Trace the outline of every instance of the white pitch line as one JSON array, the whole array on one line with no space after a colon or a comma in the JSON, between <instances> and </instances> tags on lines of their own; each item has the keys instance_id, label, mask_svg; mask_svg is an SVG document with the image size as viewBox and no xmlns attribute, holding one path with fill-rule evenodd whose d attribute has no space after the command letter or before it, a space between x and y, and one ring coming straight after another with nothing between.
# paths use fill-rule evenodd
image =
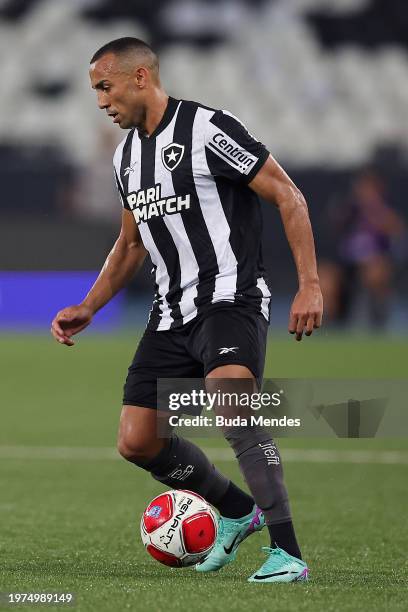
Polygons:
<instances>
[{"instance_id":1,"label":"white pitch line","mask_svg":"<svg viewBox=\"0 0 408 612\"><path fill-rule=\"evenodd\" d=\"M408 464L408 452L403 451L365 450L343 450L303 449L283 449L282 457L285 462L320 463L384 464ZM0 459L31 460L67 460L71 461L80 460L96 461L101 460L117 460L121 459L115 448L107 447L55 447L33 446L10 446L0 445ZM227 448L202 448L212 461L231 461L235 459L231 450Z\"/></svg>"}]
</instances>

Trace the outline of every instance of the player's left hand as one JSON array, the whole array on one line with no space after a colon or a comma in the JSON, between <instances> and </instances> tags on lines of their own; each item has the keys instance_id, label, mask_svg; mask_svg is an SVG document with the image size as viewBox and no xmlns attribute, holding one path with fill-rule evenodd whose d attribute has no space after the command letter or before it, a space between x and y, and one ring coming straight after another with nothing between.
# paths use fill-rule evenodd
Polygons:
<instances>
[{"instance_id":1,"label":"player's left hand","mask_svg":"<svg viewBox=\"0 0 408 612\"><path fill-rule=\"evenodd\" d=\"M297 293L292 304L290 312L288 329L289 333L294 334L297 341L301 341L303 333L307 336L311 335L313 330L321 327L323 311L323 299L320 287L318 283L303 286Z\"/></svg>"}]
</instances>

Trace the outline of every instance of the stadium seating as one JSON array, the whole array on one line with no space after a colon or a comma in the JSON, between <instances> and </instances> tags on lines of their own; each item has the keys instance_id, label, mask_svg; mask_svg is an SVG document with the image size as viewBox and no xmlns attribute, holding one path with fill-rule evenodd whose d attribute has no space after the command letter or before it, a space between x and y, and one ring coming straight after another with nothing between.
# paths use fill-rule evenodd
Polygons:
<instances>
[{"instance_id":1,"label":"stadium seating","mask_svg":"<svg viewBox=\"0 0 408 612\"><path fill-rule=\"evenodd\" d=\"M406 50L398 39L392 40L379 32L376 39L357 46L351 34L353 27L367 10L380 16L383 2L378 0L280 0L251 3L225 1L216 3L176 1L157 4L154 29L145 5L138 15L137 3L124 3L122 12L113 9L115 3L93 0L43 0L13 4L3 2L0 8L0 79L8 85L3 88L3 111L0 116L0 140L17 145L43 142L63 147L68 157L80 164L92 158L105 117L98 110L88 82L87 69L88 59L101 44L117 36L132 35L155 41L160 48L163 82L174 96L201 100L211 105L226 107L242 118L282 161L299 166L321 164L331 167L353 166L367 162L378 147L390 144L405 148L407 132L400 127L408 124L408 60ZM328 40L329 27L322 36L322 22L337 24L335 42ZM214 25L214 9L220 18Z\"/></svg>"}]
</instances>

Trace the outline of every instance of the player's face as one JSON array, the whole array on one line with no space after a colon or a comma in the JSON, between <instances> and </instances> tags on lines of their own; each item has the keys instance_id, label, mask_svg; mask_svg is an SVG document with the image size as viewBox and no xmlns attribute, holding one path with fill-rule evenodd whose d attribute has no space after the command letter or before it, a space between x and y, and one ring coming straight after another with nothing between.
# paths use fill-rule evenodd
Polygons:
<instances>
[{"instance_id":1,"label":"player's face","mask_svg":"<svg viewBox=\"0 0 408 612\"><path fill-rule=\"evenodd\" d=\"M137 86L136 77L130 72L121 67L119 59L114 54L106 54L90 66L90 76L92 87L96 90L98 103L99 108L106 111L108 115L113 118L113 122L118 124L123 129L127 129L140 126L143 121L145 113L144 94L144 90Z\"/></svg>"}]
</instances>

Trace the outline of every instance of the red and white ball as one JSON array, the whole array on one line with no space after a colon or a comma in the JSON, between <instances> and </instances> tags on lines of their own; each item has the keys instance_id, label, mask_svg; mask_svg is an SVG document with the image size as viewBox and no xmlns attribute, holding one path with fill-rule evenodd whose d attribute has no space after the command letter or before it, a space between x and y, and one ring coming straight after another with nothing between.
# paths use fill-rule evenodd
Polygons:
<instances>
[{"instance_id":1,"label":"red and white ball","mask_svg":"<svg viewBox=\"0 0 408 612\"><path fill-rule=\"evenodd\" d=\"M194 493L184 490L169 490L153 499L143 513L141 521L141 538L148 553L159 562L166 565L176 567L185 567L193 565L199 562L211 551L217 536L217 516L212 508L205 499Z\"/></svg>"}]
</instances>

